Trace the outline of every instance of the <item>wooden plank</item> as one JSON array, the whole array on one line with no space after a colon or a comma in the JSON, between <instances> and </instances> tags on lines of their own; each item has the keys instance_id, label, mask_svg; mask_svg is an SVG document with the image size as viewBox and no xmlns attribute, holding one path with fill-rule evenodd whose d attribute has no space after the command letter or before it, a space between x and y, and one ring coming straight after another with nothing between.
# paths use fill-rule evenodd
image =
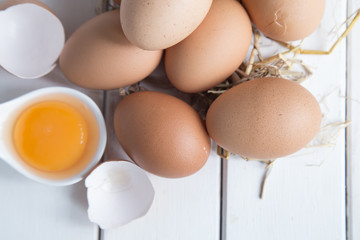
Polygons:
<instances>
[{"instance_id":1,"label":"wooden plank","mask_svg":"<svg viewBox=\"0 0 360 240\"><path fill-rule=\"evenodd\" d=\"M360 155L359 147L360 137L360 99L359 95L360 89L360 84L359 80L360 72L360 44L359 46L360 38L360 22L358 21L354 27L348 38L347 52L348 56L347 61L348 65L347 69L348 77L347 94L348 92L347 105L347 116L351 123L351 124L347 131L347 215L348 239L351 240L360 239L360 183L360 165L359 161ZM350 15L360 8L360 0L348 0L348 15Z\"/></svg>"},{"instance_id":2,"label":"wooden plank","mask_svg":"<svg viewBox=\"0 0 360 240\"><path fill-rule=\"evenodd\" d=\"M265 164L257 162L247 162L238 157L233 156L227 163L227 183L226 210L227 214L224 234L228 240L243 239L255 240L260 239L274 240L285 239L305 239L309 240L322 239L346 239L345 214L345 148L344 131L340 131L339 135L335 138L333 147L320 147L303 150L291 156L277 160L266 182L263 199L259 198L260 189L265 170ZM345 42L342 42L330 56L302 56L303 61L314 71L313 76L303 84L308 89L322 102L321 107L325 116L323 124L345 122L345 95L346 67L345 63L346 57ZM346 18L346 1L328 0L325 15L319 30L304 41L304 48L327 49L335 39L329 33L334 26L338 27ZM270 45L274 48L276 49L276 44ZM331 135L328 131L324 132Z\"/></svg>"},{"instance_id":3,"label":"wooden plank","mask_svg":"<svg viewBox=\"0 0 360 240\"><path fill-rule=\"evenodd\" d=\"M170 179L158 177L152 174L148 174L155 189L155 198L152 207L145 216L117 229L103 231L103 240L128 239L136 240L145 239L150 240L155 239L159 240L176 239L205 239L210 240L219 238L220 210L220 160L213 148L212 152L206 164L200 171L189 177L177 179ZM109 91L107 97L107 122L109 141L108 147L106 153L106 159L129 159L124 153L117 141L113 128L113 112L120 99L117 91ZM177 92L178 96L183 95ZM161 91L165 89L157 89Z\"/></svg>"},{"instance_id":4,"label":"wooden plank","mask_svg":"<svg viewBox=\"0 0 360 240\"><path fill-rule=\"evenodd\" d=\"M84 186L83 181L75 185L64 187L58 187L46 186L32 181L22 176L1 160L0 167L0 239L37 239L41 240L50 239L58 240L67 239L98 239L98 229L94 224L90 223L87 217L87 209L86 190ZM16 78L0 68L0 102L6 101L32 90L49 86L65 86L75 88L89 95L102 109L103 103L103 91L96 91L83 89L75 86L66 80L58 67L55 70L46 76L39 79L27 80ZM49 0L45 1L56 13L64 24L68 36L80 25L89 18L95 15L94 9L98 2L97 0L92 0L74 1L68 0L64 1Z\"/></svg>"}]
</instances>

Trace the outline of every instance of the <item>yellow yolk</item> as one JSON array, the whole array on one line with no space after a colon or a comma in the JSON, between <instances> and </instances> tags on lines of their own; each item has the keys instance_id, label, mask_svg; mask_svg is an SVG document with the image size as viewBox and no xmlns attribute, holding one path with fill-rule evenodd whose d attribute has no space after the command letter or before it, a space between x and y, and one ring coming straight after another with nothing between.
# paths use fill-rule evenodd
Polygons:
<instances>
[{"instance_id":1,"label":"yellow yolk","mask_svg":"<svg viewBox=\"0 0 360 240\"><path fill-rule=\"evenodd\" d=\"M47 101L34 104L22 112L15 123L13 135L15 148L19 155L26 163L39 170L52 172L65 170L76 164L81 158L83 154L87 143L88 133L88 127L84 118L75 108L68 104L58 101Z\"/></svg>"}]
</instances>

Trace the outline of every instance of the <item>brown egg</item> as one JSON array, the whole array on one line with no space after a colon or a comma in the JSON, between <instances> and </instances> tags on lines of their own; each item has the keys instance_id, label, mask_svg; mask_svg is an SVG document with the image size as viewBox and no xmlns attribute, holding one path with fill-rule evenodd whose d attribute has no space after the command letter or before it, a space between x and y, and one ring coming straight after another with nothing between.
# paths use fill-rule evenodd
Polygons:
<instances>
[{"instance_id":1,"label":"brown egg","mask_svg":"<svg viewBox=\"0 0 360 240\"><path fill-rule=\"evenodd\" d=\"M125 37L121 29L119 17L119 10L114 10L99 15L82 25L67 41L60 57L60 67L66 77L72 82L80 86L93 89L112 89L126 86L138 82L150 74L157 66L161 59L162 51L147 51L139 48L131 44Z\"/></svg>"},{"instance_id":2,"label":"brown egg","mask_svg":"<svg viewBox=\"0 0 360 240\"><path fill-rule=\"evenodd\" d=\"M322 117L319 104L310 92L300 85L292 81L280 78L259 78L241 84L227 91L216 99L209 108L206 118L206 124L209 134L218 145L234 153L244 157L259 159L273 159L291 154L299 150L309 143L319 130Z\"/></svg>"},{"instance_id":3,"label":"brown egg","mask_svg":"<svg viewBox=\"0 0 360 240\"><path fill-rule=\"evenodd\" d=\"M35 4L42 7L46 9L55 15L55 14L45 3L35 0L9 0L1 2L0 3L0 10L4 10L9 7L20 4L29 3Z\"/></svg>"},{"instance_id":4,"label":"brown egg","mask_svg":"<svg viewBox=\"0 0 360 240\"><path fill-rule=\"evenodd\" d=\"M165 51L165 63L166 73L171 83L178 89L182 91L191 93L204 91L222 82L235 71L245 58L251 42L252 30L250 20L246 12L239 2L232 0L225 1L221 0L215 0L212 5L208 14L198 28L189 36L181 42Z\"/></svg>"},{"instance_id":5,"label":"brown egg","mask_svg":"<svg viewBox=\"0 0 360 240\"><path fill-rule=\"evenodd\" d=\"M312 33L319 25L324 13L326 0L293 0L289 1L285 0L242 0L242 3L248 12L252 21L260 31L270 38L282 41L291 41L303 39Z\"/></svg>"},{"instance_id":6,"label":"brown egg","mask_svg":"<svg viewBox=\"0 0 360 240\"><path fill-rule=\"evenodd\" d=\"M204 19L210 8L212 0L142 0L122 0L120 9L121 13L120 19L122 27L127 38L134 44L141 48L149 50L164 49L174 45L184 39L195 30Z\"/></svg>"},{"instance_id":7,"label":"brown egg","mask_svg":"<svg viewBox=\"0 0 360 240\"><path fill-rule=\"evenodd\" d=\"M135 163L145 170L154 174L164 177L174 178L183 177L190 175L201 169L207 160L210 153L210 139L205 129L204 123L197 112L188 104L177 98L163 93L148 91L144 91L131 94L123 99L116 108L114 119L114 125L116 134L120 144Z\"/></svg>"}]
</instances>

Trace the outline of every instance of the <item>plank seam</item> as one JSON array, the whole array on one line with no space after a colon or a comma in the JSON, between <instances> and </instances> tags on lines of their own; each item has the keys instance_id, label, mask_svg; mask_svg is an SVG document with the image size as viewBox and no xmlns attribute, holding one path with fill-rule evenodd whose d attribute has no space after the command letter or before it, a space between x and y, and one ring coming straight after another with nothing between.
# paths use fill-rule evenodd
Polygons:
<instances>
[{"instance_id":1,"label":"plank seam","mask_svg":"<svg viewBox=\"0 0 360 240\"><path fill-rule=\"evenodd\" d=\"M108 94L106 90L104 90L103 93L103 104L102 109L105 122L106 121L108 116L107 117L108 112L107 107L108 103L107 98L108 100ZM98 233L97 240L103 240L104 238L104 231L98 226L97 225L98 231ZM105 151L100 161L100 163L103 163L105 161L106 157L106 148Z\"/></svg>"},{"instance_id":2,"label":"plank seam","mask_svg":"<svg viewBox=\"0 0 360 240\"><path fill-rule=\"evenodd\" d=\"M228 164L227 159L225 159L221 158L221 170L220 168L221 173L220 192L220 240L226 240L226 234L227 226L226 222L227 214L227 182Z\"/></svg>"},{"instance_id":3,"label":"plank seam","mask_svg":"<svg viewBox=\"0 0 360 240\"><path fill-rule=\"evenodd\" d=\"M349 164L350 166L349 159L349 150L350 152L348 141L351 141L349 132L349 128L346 128L345 133L345 189L345 240L351 240L351 235L350 230L351 226L349 217L350 217L349 211L351 211L351 205L349 195L351 190L350 181L348 175L349 171L348 170ZM345 62L346 69L345 76L345 94L346 98L345 111L345 121L349 121L349 105L350 103L348 97L349 90L351 86L351 81L349 81L350 73L349 66L350 56L349 51L349 47L350 41L347 35L345 43L345 55L346 53ZM346 1L346 15L349 16L349 12L350 6L349 8L350 1ZM349 26L347 22L346 27Z\"/></svg>"}]
</instances>

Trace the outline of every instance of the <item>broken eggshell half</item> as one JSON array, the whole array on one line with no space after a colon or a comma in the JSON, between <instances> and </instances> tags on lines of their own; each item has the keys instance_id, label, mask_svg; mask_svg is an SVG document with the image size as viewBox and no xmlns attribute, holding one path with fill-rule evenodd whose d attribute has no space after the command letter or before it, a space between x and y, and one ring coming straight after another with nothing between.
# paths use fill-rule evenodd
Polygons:
<instances>
[{"instance_id":1,"label":"broken eggshell half","mask_svg":"<svg viewBox=\"0 0 360 240\"><path fill-rule=\"evenodd\" d=\"M88 216L91 222L98 224L103 229L107 229L119 227L145 215L151 207L154 197L154 189L148 177L144 171L134 164L124 160L122 161L108 161L103 163L93 170L91 174L86 178L85 183L87 190L87 196L89 205L88 212Z\"/></svg>"},{"instance_id":2,"label":"broken eggshell half","mask_svg":"<svg viewBox=\"0 0 360 240\"><path fill-rule=\"evenodd\" d=\"M59 56L63 48L65 41L65 35L63 26L59 19L51 12L45 8L32 3L25 3L12 6L4 10L0 11L0 27L1 31L0 46L0 65L10 73L18 77L26 79L32 79L44 76L55 68L55 63Z\"/></svg>"}]
</instances>

